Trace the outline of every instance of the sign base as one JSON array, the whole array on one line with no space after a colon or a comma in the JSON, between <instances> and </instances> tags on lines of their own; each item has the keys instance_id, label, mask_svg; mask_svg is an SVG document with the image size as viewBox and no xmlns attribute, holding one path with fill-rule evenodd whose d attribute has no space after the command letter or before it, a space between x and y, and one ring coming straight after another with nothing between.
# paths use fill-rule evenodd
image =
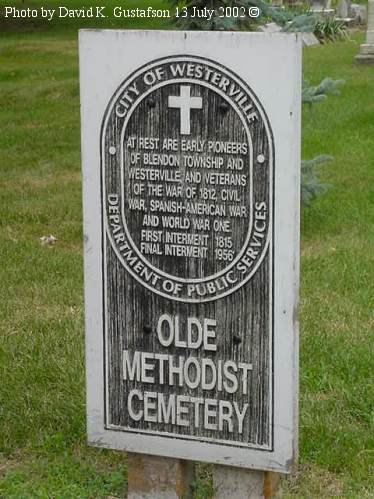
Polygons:
<instances>
[{"instance_id":1,"label":"sign base","mask_svg":"<svg viewBox=\"0 0 374 499\"><path fill-rule=\"evenodd\" d=\"M193 462L170 458L132 453L128 453L128 499L192 499L193 495L193 488L195 477L195 467Z\"/></svg>"},{"instance_id":2,"label":"sign base","mask_svg":"<svg viewBox=\"0 0 374 499\"><path fill-rule=\"evenodd\" d=\"M213 484L215 492L214 499L225 499L229 497L234 497L238 499L267 499L274 498L277 491L281 475L277 473L258 470L248 470L240 468L216 465L213 469Z\"/></svg>"}]
</instances>

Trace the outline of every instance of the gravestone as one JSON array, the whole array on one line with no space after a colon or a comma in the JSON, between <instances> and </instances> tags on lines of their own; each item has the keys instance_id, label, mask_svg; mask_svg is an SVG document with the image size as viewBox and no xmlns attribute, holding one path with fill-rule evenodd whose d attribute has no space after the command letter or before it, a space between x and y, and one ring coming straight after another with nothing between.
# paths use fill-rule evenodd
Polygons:
<instances>
[{"instance_id":1,"label":"gravestone","mask_svg":"<svg viewBox=\"0 0 374 499\"><path fill-rule=\"evenodd\" d=\"M331 0L310 0L308 3L309 7L312 12L321 16L325 18L330 18L334 16L335 12L331 5Z\"/></svg>"},{"instance_id":2,"label":"gravestone","mask_svg":"<svg viewBox=\"0 0 374 499\"><path fill-rule=\"evenodd\" d=\"M87 398L88 441L92 445L184 460L198 460L227 466L289 473L295 460L297 440L297 316L299 213L301 46L298 34L278 34L85 30L80 32L80 65L84 210ZM140 466L131 464L130 471Z\"/></svg>"},{"instance_id":3,"label":"gravestone","mask_svg":"<svg viewBox=\"0 0 374 499\"><path fill-rule=\"evenodd\" d=\"M367 9L366 5L355 4L351 4L351 14L354 19L355 23L360 24L365 24L367 20Z\"/></svg>"},{"instance_id":4,"label":"gravestone","mask_svg":"<svg viewBox=\"0 0 374 499\"><path fill-rule=\"evenodd\" d=\"M310 32L305 32L300 34L302 41L303 48L305 46L312 46L319 45L320 43L319 39L316 37L314 33Z\"/></svg>"},{"instance_id":5,"label":"gravestone","mask_svg":"<svg viewBox=\"0 0 374 499\"><path fill-rule=\"evenodd\" d=\"M336 14L337 18L341 20L346 20L346 21L351 19L350 12L350 10L351 0L339 0L337 5Z\"/></svg>"},{"instance_id":6,"label":"gravestone","mask_svg":"<svg viewBox=\"0 0 374 499\"><path fill-rule=\"evenodd\" d=\"M355 59L355 63L373 65L374 63L374 0L368 0L368 4L367 19L368 19L366 36L365 42L360 47L360 52L356 55Z\"/></svg>"}]
</instances>

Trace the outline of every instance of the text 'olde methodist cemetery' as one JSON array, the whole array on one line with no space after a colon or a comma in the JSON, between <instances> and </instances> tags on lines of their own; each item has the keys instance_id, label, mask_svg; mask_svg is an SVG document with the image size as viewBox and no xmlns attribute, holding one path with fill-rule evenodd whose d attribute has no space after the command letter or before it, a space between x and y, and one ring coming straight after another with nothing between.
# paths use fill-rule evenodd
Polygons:
<instances>
[{"instance_id":1,"label":"text 'olde methodist cemetery'","mask_svg":"<svg viewBox=\"0 0 374 499\"><path fill-rule=\"evenodd\" d=\"M299 43L294 35L279 36L275 41L265 35L196 34L148 32L85 32L81 33L80 46L85 230L88 430L91 443L140 452L285 471L292 465L295 444L296 354L294 313L297 299L297 255L299 103ZM284 51L286 71L272 53ZM275 74L279 81L270 81Z\"/></svg>"}]
</instances>

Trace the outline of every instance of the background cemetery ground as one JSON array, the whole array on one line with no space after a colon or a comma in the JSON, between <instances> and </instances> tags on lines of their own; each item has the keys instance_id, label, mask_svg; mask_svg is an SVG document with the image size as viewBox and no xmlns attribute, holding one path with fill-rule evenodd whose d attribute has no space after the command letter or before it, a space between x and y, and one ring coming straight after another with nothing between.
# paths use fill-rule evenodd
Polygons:
<instances>
[{"instance_id":1,"label":"background cemetery ground","mask_svg":"<svg viewBox=\"0 0 374 499\"><path fill-rule=\"evenodd\" d=\"M9 498L72 498L120 496L124 487L125 459L121 453L89 449L85 446L82 248L78 70L76 32L70 29L0 35L0 164L1 171L0 204L1 298L0 389L0 497ZM334 187L302 214L301 367L300 473L284 484L284 497L372 497L374 493L373 469L372 368L374 317L373 313L374 175L374 76L372 68L353 67L352 62L362 40L361 34L349 41L304 50L304 76L315 85L325 76L347 80L340 97L330 97L311 111L304 109L303 134L303 158L313 157L321 152L331 154L335 159L321 169L321 178ZM209 497L209 485L200 480L198 490L199 497ZM54 245L42 245L39 238L51 234L58 238Z\"/></svg>"}]
</instances>

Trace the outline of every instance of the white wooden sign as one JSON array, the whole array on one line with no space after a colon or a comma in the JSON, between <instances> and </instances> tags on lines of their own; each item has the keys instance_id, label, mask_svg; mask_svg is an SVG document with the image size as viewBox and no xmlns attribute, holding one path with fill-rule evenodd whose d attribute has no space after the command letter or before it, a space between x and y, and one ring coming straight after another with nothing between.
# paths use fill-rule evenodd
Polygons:
<instances>
[{"instance_id":1,"label":"white wooden sign","mask_svg":"<svg viewBox=\"0 0 374 499\"><path fill-rule=\"evenodd\" d=\"M299 228L300 112L301 47L297 34L282 34L84 30L80 32L80 63L84 213L87 392L88 439L91 444L116 449L258 469L288 472L294 462L297 438L298 329L297 321Z\"/></svg>"}]
</instances>

